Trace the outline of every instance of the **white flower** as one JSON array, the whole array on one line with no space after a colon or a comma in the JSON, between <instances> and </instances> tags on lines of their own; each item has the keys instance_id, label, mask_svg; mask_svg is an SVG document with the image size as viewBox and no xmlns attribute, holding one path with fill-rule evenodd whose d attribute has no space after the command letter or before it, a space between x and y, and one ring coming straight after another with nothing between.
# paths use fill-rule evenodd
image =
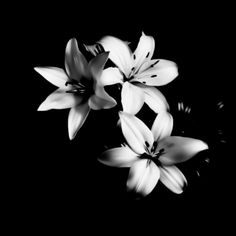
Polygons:
<instances>
[{"instance_id":1,"label":"white flower","mask_svg":"<svg viewBox=\"0 0 236 236\"><path fill-rule=\"evenodd\" d=\"M175 193L178 194L182 193L184 184L186 184L187 180L183 174L175 165L175 164L186 161L199 152L208 148L207 144L199 140L191 138L175 136L170 136L173 125L173 117L167 112L163 112L157 115L152 127L151 130L139 119L133 115L124 112L120 112L121 125L122 131L128 145L116 148L110 149L104 152L99 159L99 161L109 166L122 167L130 167L130 170L127 185L128 190L133 190L144 195L148 194L153 190L159 179L168 188Z\"/></svg>"},{"instance_id":2,"label":"white flower","mask_svg":"<svg viewBox=\"0 0 236 236\"><path fill-rule=\"evenodd\" d=\"M172 61L161 59L151 59L153 55L155 46L154 38L146 35L143 32L136 49L132 54L127 42L111 36L107 36L103 38L95 46L86 46L86 49L95 55L101 52L101 44L105 51L110 51L109 57L111 60L118 68L112 67L105 69L101 80L104 85L110 85L118 83L123 84L121 95L122 95L122 100L123 110L131 114L136 114L141 108L144 102L154 111L158 113L168 108L168 105L163 95L155 88L149 86L161 86L170 82L178 76L178 72L176 64Z\"/></svg>"},{"instance_id":3,"label":"white flower","mask_svg":"<svg viewBox=\"0 0 236 236\"><path fill-rule=\"evenodd\" d=\"M116 101L107 94L100 82L100 78L105 64L108 58L109 53L108 52L100 54L94 58L88 63L83 55L78 48L77 41L73 38L67 44L65 55L65 65L66 71L60 68L54 67L36 67L35 70L51 83L59 88L48 96L44 102L38 108L39 111L44 111L52 109L63 109L70 108L68 123L69 139L73 139L78 131L81 127L89 114L90 109L98 110L110 108L116 105Z\"/></svg>"}]
</instances>

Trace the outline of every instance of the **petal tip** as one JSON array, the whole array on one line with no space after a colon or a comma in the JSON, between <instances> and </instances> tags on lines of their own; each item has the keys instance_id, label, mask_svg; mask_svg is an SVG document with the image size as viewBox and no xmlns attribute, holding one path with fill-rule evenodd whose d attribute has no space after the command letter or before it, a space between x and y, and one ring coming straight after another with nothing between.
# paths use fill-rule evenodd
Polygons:
<instances>
[{"instance_id":1,"label":"petal tip","mask_svg":"<svg viewBox=\"0 0 236 236\"><path fill-rule=\"evenodd\" d=\"M42 105L41 103L37 110L38 111L44 111L49 110L48 107L47 108L43 102Z\"/></svg>"},{"instance_id":2,"label":"petal tip","mask_svg":"<svg viewBox=\"0 0 236 236\"><path fill-rule=\"evenodd\" d=\"M35 67L33 68L37 73L42 74L40 73L42 69L42 67Z\"/></svg>"}]
</instances>

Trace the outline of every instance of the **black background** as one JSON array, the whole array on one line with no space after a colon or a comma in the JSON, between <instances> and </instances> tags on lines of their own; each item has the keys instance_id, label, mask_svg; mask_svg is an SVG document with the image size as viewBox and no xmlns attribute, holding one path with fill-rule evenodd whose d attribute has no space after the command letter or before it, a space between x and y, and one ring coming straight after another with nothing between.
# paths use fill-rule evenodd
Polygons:
<instances>
[{"instance_id":1,"label":"black background","mask_svg":"<svg viewBox=\"0 0 236 236\"><path fill-rule=\"evenodd\" d=\"M176 230L181 230L191 223L194 228L202 230L212 222L219 225L222 223L224 212L228 210L226 181L220 172L227 167L222 160L225 156L225 144L219 141L226 140L225 107L219 111L216 104L222 101L226 102L225 93L226 89L224 63L225 54L227 48L230 14L222 6L188 5L181 6L150 4L138 7L112 3L108 5L92 4L74 5L67 4L59 6L39 5L21 6L24 10L14 14L7 38L12 38L11 46L17 69L11 72L19 84L16 104L17 122L15 131L11 136L14 144L9 154L10 165L6 180L10 180L9 189L9 215L14 217L19 224L17 227L26 228L30 225L34 230L41 230L46 226L51 226L51 229L58 229L67 222L74 226L81 226L86 222L93 226L95 222L100 222L99 229L105 229L109 225L123 229L129 226L136 228L139 223L150 229L164 228L162 221L170 225L176 224ZM111 35L132 42L131 47L135 48L142 31L155 38L156 44L154 58L165 58L176 62L179 67L179 77L169 85L160 88L168 100L175 122L175 133L179 134L183 128L187 136L199 138L207 142L210 147L209 152L204 152L182 167L190 184L182 195L176 195L168 190L159 183L151 194L143 199L137 200L125 191L128 170L106 167L99 163L96 158L108 146L114 146L120 143L119 129L114 128L117 120L117 109L105 111L91 112L84 125L72 142L68 137L67 124L68 110L41 112L37 112L38 106L55 88L33 70L34 66L51 66L64 67L64 53L66 44L70 38L76 37L80 46L84 43L91 44L105 35ZM192 107L192 112L189 116L176 111L179 100ZM140 115L150 123L153 116L147 112ZM222 129L225 134L218 136L218 129ZM210 163L205 162L205 158L210 158ZM196 175L196 170L200 172L200 177ZM227 13L227 18L222 16Z\"/></svg>"}]
</instances>

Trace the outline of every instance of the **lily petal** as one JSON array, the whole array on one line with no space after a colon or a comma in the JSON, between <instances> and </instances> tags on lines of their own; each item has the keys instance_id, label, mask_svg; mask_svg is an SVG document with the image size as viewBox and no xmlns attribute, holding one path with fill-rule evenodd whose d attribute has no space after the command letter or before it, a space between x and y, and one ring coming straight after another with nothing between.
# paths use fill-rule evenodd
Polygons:
<instances>
[{"instance_id":1,"label":"lily petal","mask_svg":"<svg viewBox=\"0 0 236 236\"><path fill-rule=\"evenodd\" d=\"M121 93L121 102L123 107L123 111L134 115L138 113L142 107L145 99L144 94L141 88L132 84L128 82L125 82L123 85Z\"/></svg>"},{"instance_id":2,"label":"lily petal","mask_svg":"<svg viewBox=\"0 0 236 236\"><path fill-rule=\"evenodd\" d=\"M164 112L159 113L155 119L151 129L152 132L154 137L154 140L158 141L166 137L170 136L171 133L173 128L173 119L172 115L168 112L162 111Z\"/></svg>"},{"instance_id":3,"label":"lily petal","mask_svg":"<svg viewBox=\"0 0 236 236\"><path fill-rule=\"evenodd\" d=\"M134 65L135 69L134 74L140 68L145 61L149 61L152 57L154 52L155 46L155 41L153 37L145 35L143 31L141 36L137 47L134 53L133 52Z\"/></svg>"},{"instance_id":4,"label":"lily petal","mask_svg":"<svg viewBox=\"0 0 236 236\"><path fill-rule=\"evenodd\" d=\"M94 110L107 109L109 109L113 107L117 104L115 100L107 94L108 95L105 95L105 91L104 90L104 95L103 97L96 95L91 96L88 101L89 107Z\"/></svg>"},{"instance_id":5,"label":"lily petal","mask_svg":"<svg viewBox=\"0 0 236 236\"><path fill-rule=\"evenodd\" d=\"M82 76L86 76L86 71L88 63L83 55L79 50L77 42L75 38L71 38L73 39L70 39L68 43L67 43L65 55L65 67L67 72L70 77L71 78L76 80L79 81Z\"/></svg>"},{"instance_id":6,"label":"lily petal","mask_svg":"<svg viewBox=\"0 0 236 236\"><path fill-rule=\"evenodd\" d=\"M183 188L187 183L187 181L185 177L181 171L175 166L164 166L160 167L160 181L169 189L173 192L177 194L181 194L183 192Z\"/></svg>"},{"instance_id":7,"label":"lily petal","mask_svg":"<svg viewBox=\"0 0 236 236\"><path fill-rule=\"evenodd\" d=\"M121 121L121 128L124 136L127 142L132 149L134 151L138 154L142 154L145 152L146 148L153 145L153 137L152 133L146 125L139 119L133 115L123 112L119 112L119 116Z\"/></svg>"},{"instance_id":8,"label":"lily petal","mask_svg":"<svg viewBox=\"0 0 236 236\"><path fill-rule=\"evenodd\" d=\"M111 36L107 36L103 38L102 38L99 43L102 45L105 50L110 52L109 57L125 75L128 79L128 77L129 76L132 66L131 52L129 47L128 47L127 43L117 38Z\"/></svg>"},{"instance_id":9,"label":"lily petal","mask_svg":"<svg viewBox=\"0 0 236 236\"><path fill-rule=\"evenodd\" d=\"M169 137L163 138L158 144L158 149L157 151L161 149L164 149L164 154L159 157L159 160L162 164L167 165L171 165L182 162L186 161L191 158L199 152L208 149L208 145L202 141L197 139L183 137L175 136L171 136Z\"/></svg>"},{"instance_id":10,"label":"lily petal","mask_svg":"<svg viewBox=\"0 0 236 236\"><path fill-rule=\"evenodd\" d=\"M90 71L92 76L95 80L96 82L99 78L100 79L104 66L108 58L109 54L109 52L105 52L100 54L95 57L90 61L88 66L89 70Z\"/></svg>"},{"instance_id":11,"label":"lily petal","mask_svg":"<svg viewBox=\"0 0 236 236\"><path fill-rule=\"evenodd\" d=\"M68 89L66 85L65 85L69 78L68 77L64 70L60 68L54 67L35 67L34 69L42 76L51 83L56 86L62 89Z\"/></svg>"},{"instance_id":12,"label":"lily petal","mask_svg":"<svg viewBox=\"0 0 236 236\"><path fill-rule=\"evenodd\" d=\"M82 97L75 95L71 93L66 93L64 90L58 89L55 91L47 97L43 103L39 106L38 111L46 111L52 109L64 109L73 107L80 103L82 101Z\"/></svg>"},{"instance_id":13,"label":"lily petal","mask_svg":"<svg viewBox=\"0 0 236 236\"><path fill-rule=\"evenodd\" d=\"M104 86L111 85L119 83L122 84L123 82L123 76L120 72L118 68L114 67L110 67L104 70L103 71L100 78L100 83Z\"/></svg>"},{"instance_id":14,"label":"lily petal","mask_svg":"<svg viewBox=\"0 0 236 236\"><path fill-rule=\"evenodd\" d=\"M146 83L146 85L155 86L160 86L165 85L169 83L173 80L178 76L178 70L176 65L177 64L173 62L168 60L160 59L158 63L155 66L151 67L150 67L138 75L133 81L138 81L142 83Z\"/></svg>"},{"instance_id":15,"label":"lily petal","mask_svg":"<svg viewBox=\"0 0 236 236\"><path fill-rule=\"evenodd\" d=\"M117 104L115 99L110 96L105 90L104 87L97 84L97 86L95 88L95 95L98 96L98 97L108 101L110 103L111 107L107 107L110 108L116 106L116 104Z\"/></svg>"},{"instance_id":16,"label":"lily petal","mask_svg":"<svg viewBox=\"0 0 236 236\"><path fill-rule=\"evenodd\" d=\"M165 111L169 109L169 106L165 97L164 96L157 88L143 85L141 84L136 85L140 87L141 87L144 92L145 98L145 102L155 113L159 113Z\"/></svg>"},{"instance_id":17,"label":"lily petal","mask_svg":"<svg viewBox=\"0 0 236 236\"><path fill-rule=\"evenodd\" d=\"M118 167L130 167L133 163L134 162L138 160L138 157L136 153L131 150L128 146L124 146L126 147L122 147L110 149L104 152L98 160L102 163L109 166Z\"/></svg>"},{"instance_id":18,"label":"lily petal","mask_svg":"<svg viewBox=\"0 0 236 236\"><path fill-rule=\"evenodd\" d=\"M127 186L128 190L134 190L134 191L143 195L147 195L153 190L157 183L160 177L160 172L158 167L153 162L146 159L142 159L144 160L139 160L137 161L131 166L127 183Z\"/></svg>"},{"instance_id":19,"label":"lily petal","mask_svg":"<svg viewBox=\"0 0 236 236\"><path fill-rule=\"evenodd\" d=\"M71 109L69 113L68 120L68 128L69 136L70 140L74 139L77 133L84 123L89 113L90 109L87 102L72 108Z\"/></svg>"}]
</instances>

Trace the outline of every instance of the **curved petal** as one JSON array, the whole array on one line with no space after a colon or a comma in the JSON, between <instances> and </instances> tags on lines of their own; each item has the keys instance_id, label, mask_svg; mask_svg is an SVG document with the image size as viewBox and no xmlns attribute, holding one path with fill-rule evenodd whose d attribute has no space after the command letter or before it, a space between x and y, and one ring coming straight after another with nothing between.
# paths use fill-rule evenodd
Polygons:
<instances>
[{"instance_id":1,"label":"curved petal","mask_svg":"<svg viewBox=\"0 0 236 236\"><path fill-rule=\"evenodd\" d=\"M145 98L145 102L155 113L159 113L165 111L169 109L169 106L166 99L162 93L156 88L155 87L145 86L141 84L140 83L139 87L142 86L142 90L144 91Z\"/></svg>"},{"instance_id":2,"label":"curved petal","mask_svg":"<svg viewBox=\"0 0 236 236\"><path fill-rule=\"evenodd\" d=\"M105 90L103 86L97 85L95 88L95 95L110 102L114 104L115 107L116 103L115 99L112 98Z\"/></svg>"},{"instance_id":3,"label":"curved petal","mask_svg":"<svg viewBox=\"0 0 236 236\"><path fill-rule=\"evenodd\" d=\"M71 93L66 93L64 90L58 89L55 91L47 97L43 103L39 106L38 111L44 111L52 109L65 109L73 107L80 103L82 101L82 97L78 96L75 95Z\"/></svg>"},{"instance_id":4,"label":"curved petal","mask_svg":"<svg viewBox=\"0 0 236 236\"><path fill-rule=\"evenodd\" d=\"M155 86L160 86L165 85L169 83L173 80L178 76L178 71L176 63L174 63L174 62L162 59L161 59L152 67L150 67L141 73L138 74L133 81L138 81L142 83L144 82L146 85Z\"/></svg>"},{"instance_id":5,"label":"curved petal","mask_svg":"<svg viewBox=\"0 0 236 236\"><path fill-rule=\"evenodd\" d=\"M153 144L153 137L152 133L146 125L139 119L133 115L127 113L121 112L119 112L119 116L121 121L121 126L122 132L126 140L129 145L137 154L141 154L145 152L146 148L151 147Z\"/></svg>"},{"instance_id":6,"label":"curved petal","mask_svg":"<svg viewBox=\"0 0 236 236\"><path fill-rule=\"evenodd\" d=\"M104 47L105 51L106 51L110 52L109 57L125 75L128 78L131 71L133 60L132 62L131 54L130 50L126 42L123 41L117 38L111 36L107 36L103 38L102 38L99 43Z\"/></svg>"},{"instance_id":7,"label":"curved petal","mask_svg":"<svg viewBox=\"0 0 236 236\"><path fill-rule=\"evenodd\" d=\"M107 94L107 95L106 99L105 97L101 97L96 95L91 96L89 99L88 103L90 108L94 110L107 109L114 107L117 104L115 100Z\"/></svg>"},{"instance_id":8,"label":"curved petal","mask_svg":"<svg viewBox=\"0 0 236 236\"><path fill-rule=\"evenodd\" d=\"M118 68L114 67L110 67L104 70L103 71L99 80L101 85L105 86L120 83L122 84L123 82L123 76L120 72Z\"/></svg>"},{"instance_id":9,"label":"curved petal","mask_svg":"<svg viewBox=\"0 0 236 236\"><path fill-rule=\"evenodd\" d=\"M142 107L144 103L144 98L145 100L144 94L141 88L130 83L129 82L125 82L123 85L121 93L121 102L123 107L123 111L134 115L138 113Z\"/></svg>"},{"instance_id":10,"label":"curved petal","mask_svg":"<svg viewBox=\"0 0 236 236\"><path fill-rule=\"evenodd\" d=\"M102 53L93 58L89 63L88 67L89 73L91 73L92 76L95 81L98 81L96 80L100 79L104 66L108 58L109 54L109 52L106 52Z\"/></svg>"},{"instance_id":11,"label":"curved petal","mask_svg":"<svg viewBox=\"0 0 236 236\"><path fill-rule=\"evenodd\" d=\"M86 75L87 64L88 64L85 58L78 48L78 46L77 42L75 38L71 38L67 44L65 54L65 67L67 72L70 77L71 78L76 80L79 81L81 77Z\"/></svg>"},{"instance_id":12,"label":"curved petal","mask_svg":"<svg viewBox=\"0 0 236 236\"><path fill-rule=\"evenodd\" d=\"M208 149L208 145L202 141L197 139L183 137L175 136L171 136L163 139L158 143L158 149L157 151L161 149L164 149L164 153L159 158L159 160L162 164L167 165L171 165L182 162L186 161L198 153L199 152Z\"/></svg>"},{"instance_id":13,"label":"curved petal","mask_svg":"<svg viewBox=\"0 0 236 236\"><path fill-rule=\"evenodd\" d=\"M42 76L51 83L56 86L62 89L67 89L67 86L65 85L69 78L68 77L64 70L60 68L54 67L35 67L34 69Z\"/></svg>"},{"instance_id":14,"label":"curved petal","mask_svg":"<svg viewBox=\"0 0 236 236\"><path fill-rule=\"evenodd\" d=\"M147 195L153 190L157 183L160 177L160 172L158 167L152 161L145 159L136 161L132 166L131 166L127 183L127 186L128 190L134 190L134 191L143 195Z\"/></svg>"},{"instance_id":15,"label":"curved petal","mask_svg":"<svg viewBox=\"0 0 236 236\"><path fill-rule=\"evenodd\" d=\"M104 152L98 160L102 163L109 166L120 167L130 167L133 163L134 162L138 160L138 158L137 154L132 151L128 146L124 146L126 147L122 147L110 149Z\"/></svg>"},{"instance_id":16,"label":"curved petal","mask_svg":"<svg viewBox=\"0 0 236 236\"><path fill-rule=\"evenodd\" d=\"M183 192L183 188L187 183L187 181L185 177L181 171L175 166L164 166L160 167L160 181L169 189L173 192L177 194L179 194Z\"/></svg>"},{"instance_id":17,"label":"curved petal","mask_svg":"<svg viewBox=\"0 0 236 236\"><path fill-rule=\"evenodd\" d=\"M171 114L167 112L164 111L164 112L159 113L155 119L153 124L151 130L153 134L155 142L156 141L158 141L166 137L170 136L171 133L173 128L173 118Z\"/></svg>"},{"instance_id":18,"label":"curved petal","mask_svg":"<svg viewBox=\"0 0 236 236\"><path fill-rule=\"evenodd\" d=\"M90 109L87 103L84 103L82 104L72 108L71 109L69 113L68 120L68 127L69 137L71 140L75 137L77 133L84 123L89 113Z\"/></svg>"},{"instance_id":19,"label":"curved petal","mask_svg":"<svg viewBox=\"0 0 236 236\"><path fill-rule=\"evenodd\" d=\"M143 31L141 36L137 47L134 53L133 52L134 65L135 69L134 73L141 67L144 62L151 59L153 55L155 47L155 41L153 37L145 35Z\"/></svg>"}]
</instances>

